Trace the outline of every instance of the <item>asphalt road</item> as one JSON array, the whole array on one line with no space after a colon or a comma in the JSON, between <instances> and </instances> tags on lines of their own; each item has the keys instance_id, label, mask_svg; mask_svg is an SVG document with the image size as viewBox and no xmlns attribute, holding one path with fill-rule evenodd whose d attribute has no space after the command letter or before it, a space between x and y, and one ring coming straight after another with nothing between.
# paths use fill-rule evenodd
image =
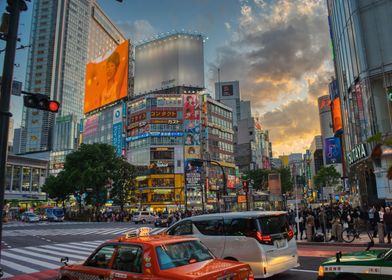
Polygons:
<instances>
[{"instance_id":1,"label":"asphalt road","mask_svg":"<svg viewBox=\"0 0 392 280\"><path fill-rule=\"evenodd\" d=\"M1 265L5 274L3 278L15 279L22 279L23 275L35 273L38 274L43 271L49 271L55 269L60 265L59 260L62 256L68 256L74 261L82 261L102 242L122 235L130 231L135 230L143 225L136 225L132 223L87 223L75 222L53 223L26 224L18 222L4 225L3 232L2 252ZM325 257L333 254L333 251L329 251L325 254L319 252L315 252L313 247L305 246L300 246L299 250L301 267L270 278L272 280L285 280L298 279L305 280L316 279L318 267ZM156 228L152 225L148 225L153 228L153 233L158 233L165 228Z\"/></svg>"}]
</instances>

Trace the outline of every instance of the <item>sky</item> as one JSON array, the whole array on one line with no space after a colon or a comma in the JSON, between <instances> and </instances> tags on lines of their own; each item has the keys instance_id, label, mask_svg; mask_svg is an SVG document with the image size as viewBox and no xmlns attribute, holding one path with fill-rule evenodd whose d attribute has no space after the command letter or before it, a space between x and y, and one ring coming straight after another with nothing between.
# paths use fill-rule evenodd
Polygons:
<instances>
[{"instance_id":1,"label":"sky","mask_svg":"<svg viewBox=\"0 0 392 280\"><path fill-rule=\"evenodd\" d=\"M99 4L121 31L134 42L150 38L154 35L168 32L173 30L199 32L208 37L204 48L206 90L213 94L213 84L218 80L217 73L219 67L221 81L239 80L242 99L251 101L253 114L259 117L264 129L269 129L274 156L296 152L303 152L309 148L314 136L320 135L320 128L316 97L327 94L327 85L333 75L332 59L328 29L326 1L322 0L140 0L125 0L121 3L114 0L98 0ZM29 10L22 13L20 30L21 44L28 45L32 3L28 3ZM15 79L23 81L26 69L27 50L19 50L16 58ZM20 125L21 113L20 106L22 99L13 97L11 107L14 114L16 126ZM0 11L4 11L5 1L0 1ZM2 68L4 51L0 55L0 63ZM6 45L0 41L0 50Z\"/></svg>"}]
</instances>

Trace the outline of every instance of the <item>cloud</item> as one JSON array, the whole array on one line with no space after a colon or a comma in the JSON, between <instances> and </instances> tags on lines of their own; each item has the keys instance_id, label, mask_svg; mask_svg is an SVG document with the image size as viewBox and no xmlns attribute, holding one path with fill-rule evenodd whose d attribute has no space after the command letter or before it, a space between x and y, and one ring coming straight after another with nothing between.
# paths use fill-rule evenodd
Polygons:
<instances>
[{"instance_id":1,"label":"cloud","mask_svg":"<svg viewBox=\"0 0 392 280\"><path fill-rule=\"evenodd\" d=\"M309 148L311 142L314 136L319 135L320 131L318 108L316 104L309 100L294 100L274 110L267 112L261 117L261 121L264 127L269 128L271 139L273 139L273 150L287 153L292 152L301 151L305 148Z\"/></svg>"},{"instance_id":2,"label":"cloud","mask_svg":"<svg viewBox=\"0 0 392 280\"><path fill-rule=\"evenodd\" d=\"M327 85L333 70L327 62L330 58L328 25L325 1L319 0L255 0L251 1L241 1L241 8L237 27L231 26L232 34L231 42L217 48L217 60L209 65L212 75L209 79L210 83L217 80L216 68L220 68L221 80L239 80L242 98L251 101L253 111L265 116L263 126L270 129L274 150L278 147L294 147L289 142L295 138L305 137L308 141L311 133L318 133L319 129L317 108L315 101L319 95L327 94ZM303 110L299 113L294 113L294 109ZM286 137L287 133L294 137ZM280 123L275 127L274 122ZM290 108L290 114L286 111Z\"/></svg>"},{"instance_id":3,"label":"cloud","mask_svg":"<svg viewBox=\"0 0 392 280\"><path fill-rule=\"evenodd\" d=\"M116 23L119 28L124 34L125 36L129 38L134 42L140 41L141 40L146 39L157 33L157 32L153 26L146 20L136 20L132 22L131 21L119 22Z\"/></svg>"}]
</instances>

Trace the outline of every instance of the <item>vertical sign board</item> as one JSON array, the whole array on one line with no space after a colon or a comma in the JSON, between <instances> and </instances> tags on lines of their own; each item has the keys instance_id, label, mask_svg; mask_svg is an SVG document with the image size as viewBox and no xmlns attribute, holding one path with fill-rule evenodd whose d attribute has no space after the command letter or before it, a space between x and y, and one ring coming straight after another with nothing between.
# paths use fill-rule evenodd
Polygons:
<instances>
[{"instance_id":1,"label":"vertical sign board","mask_svg":"<svg viewBox=\"0 0 392 280\"><path fill-rule=\"evenodd\" d=\"M195 187L200 188L201 184L201 167L195 166L192 165L192 159L200 159L201 155L200 150L201 140L200 142L201 132L201 113L200 96L197 94L184 94L183 96L184 132L184 156L185 168L184 172L186 189Z\"/></svg>"},{"instance_id":2,"label":"vertical sign board","mask_svg":"<svg viewBox=\"0 0 392 280\"><path fill-rule=\"evenodd\" d=\"M123 109L122 106L118 106L120 107L116 107L113 111L113 119L112 144L115 148L116 154L119 156L123 155L122 154L123 143L122 136L122 113Z\"/></svg>"},{"instance_id":3,"label":"vertical sign board","mask_svg":"<svg viewBox=\"0 0 392 280\"><path fill-rule=\"evenodd\" d=\"M336 137L325 138L324 153L325 151L326 164L333 164L342 163L340 139Z\"/></svg>"}]
</instances>

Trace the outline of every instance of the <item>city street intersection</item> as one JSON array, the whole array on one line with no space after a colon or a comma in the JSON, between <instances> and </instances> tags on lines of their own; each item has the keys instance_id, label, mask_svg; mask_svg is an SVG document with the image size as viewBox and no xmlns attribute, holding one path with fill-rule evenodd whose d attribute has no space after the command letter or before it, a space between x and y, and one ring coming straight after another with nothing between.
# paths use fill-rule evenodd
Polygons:
<instances>
[{"instance_id":1,"label":"city street intersection","mask_svg":"<svg viewBox=\"0 0 392 280\"><path fill-rule=\"evenodd\" d=\"M117 223L75 222L53 223L25 224L20 222L14 222L5 225L3 233L4 239L2 246L1 266L4 272L3 279L54 279L57 275L56 269L61 265L60 258L66 256L70 257L70 262L79 262L85 260L99 244L105 241L133 231L144 225L136 225L132 223ZM274 280L287 279L287 280L296 279L300 279L305 280L316 279L319 264L324 261L326 257L333 256L338 249L346 251L351 250L363 250L363 248L356 248L328 246L319 246L299 244L299 253L301 266L286 273L270 278ZM153 228L152 233L157 234L166 229L154 227L151 223L149 226Z\"/></svg>"}]
</instances>

